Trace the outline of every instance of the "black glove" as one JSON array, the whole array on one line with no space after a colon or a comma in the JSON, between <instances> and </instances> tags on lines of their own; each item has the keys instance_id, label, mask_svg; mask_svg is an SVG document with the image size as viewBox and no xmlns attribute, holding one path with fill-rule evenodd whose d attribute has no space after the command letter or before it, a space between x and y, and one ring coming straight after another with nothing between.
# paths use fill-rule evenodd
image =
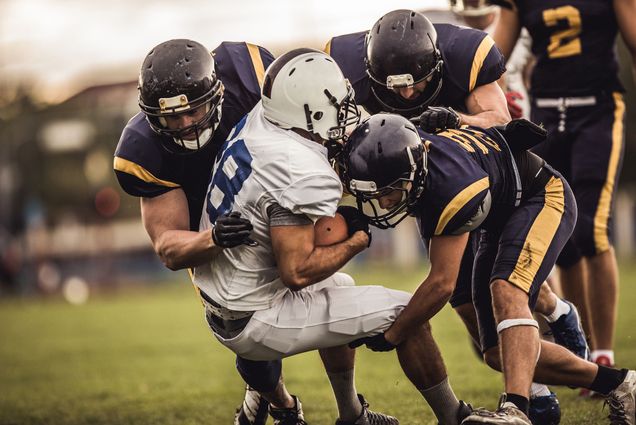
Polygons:
<instances>
[{"instance_id":1,"label":"black glove","mask_svg":"<svg viewBox=\"0 0 636 425\"><path fill-rule=\"evenodd\" d=\"M337 209L337 213L341 214L345 220L347 224L347 228L348 236L351 237L354 233L358 231L362 231L366 233L369 237L369 241L368 246L370 246L371 240L371 233L369 227L369 219L361 212L357 208L349 206L339 206Z\"/></svg>"},{"instance_id":2,"label":"black glove","mask_svg":"<svg viewBox=\"0 0 636 425\"><path fill-rule=\"evenodd\" d=\"M231 212L231 213L223 215L217 218L216 222L212 230L212 238L216 246L224 248L231 248L243 244L250 244L251 240L249 237L253 228L253 227L249 220L241 218L241 212Z\"/></svg>"},{"instance_id":3,"label":"black glove","mask_svg":"<svg viewBox=\"0 0 636 425\"><path fill-rule=\"evenodd\" d=\"M459 128L461 119L458 113L449 107L429 107L419 116L419 128L428 133L432 133L438 130L453 129Z\"/></svg>"},{"instance_id":4,"label":"black glove","mask_svg":"<svg viewBox=\"0 0 636 425\"><path fill-rule=\"evenodd\" d=\"M390 351L396 348L396 346L386 340L384 333L382 333L374 336L361 338L351 342L347 345L351 348L356 348L364 344L373 351L379 352L383 352Z\"/></svg>"}]
</instances>

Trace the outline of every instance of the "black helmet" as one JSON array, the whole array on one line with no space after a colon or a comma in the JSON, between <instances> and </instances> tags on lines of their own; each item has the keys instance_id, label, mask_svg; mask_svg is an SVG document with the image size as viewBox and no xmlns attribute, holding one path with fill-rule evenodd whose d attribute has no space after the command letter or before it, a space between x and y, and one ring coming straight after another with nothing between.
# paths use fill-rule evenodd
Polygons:
<instances>
[{"instance_id":1,"label":"black helmet","mask_svg":"<svg viewBox=\"0 0 636 425\"><path fill-rule=\"evenodd\" d=\"M210 141L220 120L220 106L222 102L224 87L216 75L214 60L209 51L200 43L185 39L177 39L163 42L151 50L143 61L139 77L139 104L153 130L160 135L170 136L178 146L171 143L168 149L182 152L188 152L199 149ZM176 116L188 113L202 105L206 108L204 117L186 128L169 129L165 120L166 116ZM195 135L195 140L183 139L187 135Z\"/></svg>"},{"instance_id":2,"label":"black helmet","mask_svg":"<svg viewBox=\"0 0 636 425\"><path fill-rule=\"evenodd\" d=\"M394 227L407 216L410 210L417 202L423 191L427 173L427 152L414 124L399 115L389 114L376 114L363 121L351 134L345 145L339 160L339 172L346 189L357 198L358 209L370 218L370 223L379 228ZM379 198L389 194L395 190L402 191L401 201L388 209L380 208Z\"/></svg>"},{"instance_id":3,"label":"black helmet","mask_svg":"<svg viewBox=\"0 0 636 425\"><path fill-rule=\"evenodd\" d=\"M387 112L393 112L408 117L418 115L435 100L442 86L442 69L443 63L441 54L437 47L437 33L433 25L423 14L410 10L396 10L386 14L377 21L367 35L366 44L366 60L367 72L372 81L372 92ZM427 80L426 89L415 99L404 99L392 90L412 86Z\"/></svg>"}]
</instances>

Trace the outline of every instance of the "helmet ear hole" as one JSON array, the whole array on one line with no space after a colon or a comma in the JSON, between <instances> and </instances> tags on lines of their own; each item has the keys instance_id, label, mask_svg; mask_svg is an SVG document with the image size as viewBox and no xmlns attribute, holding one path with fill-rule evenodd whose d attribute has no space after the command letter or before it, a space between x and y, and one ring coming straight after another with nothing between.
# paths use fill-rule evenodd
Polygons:
<instances>
[{"instance_id":1,"label":"helmet ear hole","mask_svg":"<svg viewBox=\"0 0 636 425\"><path fill-rule=\"evenodd\" d=\"M313 114L313 119L317 121L321 119L323 116L323 112L319 111L318 111Z\"/></svg>"}]
</instances>

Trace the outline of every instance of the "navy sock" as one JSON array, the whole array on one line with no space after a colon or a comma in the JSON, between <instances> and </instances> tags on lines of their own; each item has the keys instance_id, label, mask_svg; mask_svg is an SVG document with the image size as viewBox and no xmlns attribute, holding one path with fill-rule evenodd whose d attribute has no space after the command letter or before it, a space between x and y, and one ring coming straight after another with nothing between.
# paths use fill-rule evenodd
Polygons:
<instances>
[{"instance_id":1,"label":"navy sock","mask_svg":"<svg viewBox=\"0 0 636 425\"><path fill-rule=\"evenodd\" d=\"M517 394L511 393L507 393L506 397L506 401L512 403L523 412L528 416L529 410L529 399L523 396Z\"/></svg>"},{"instance_id":2,"label":"navy sock","mask_svg":"<svg viewBox=\"0 0 636 425\"><path fill-rule=\"evenodd\" d=\"M628 372L628 369L616 369L600 365L599 364L597 374L593 382L590 387L591 390L603 394L607 394L617 388L624 380Z\"/></svg>"}]
</instances>

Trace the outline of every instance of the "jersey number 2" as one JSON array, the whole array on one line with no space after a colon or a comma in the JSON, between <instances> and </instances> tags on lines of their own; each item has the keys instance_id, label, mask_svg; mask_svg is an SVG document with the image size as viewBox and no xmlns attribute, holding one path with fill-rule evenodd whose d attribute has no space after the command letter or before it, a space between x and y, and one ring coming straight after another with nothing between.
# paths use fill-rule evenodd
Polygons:
<instances>
[{"instance_id":1,"label":"jersey number 2","mask_svg":"<svg viewBox=\"0 0 636 425\"><path fill-rule=\"evenodd\" d=\"M560 20L567 20L568 25L567 29L556 31L550 38L550 42L547 49L549 58L562 58L577 55L581 53L581 41L579 37L581 30L581 18L579 10L572 6L564 6L543 11L543 19L546 26L551 27L556 26Z\"/></svg>"}]
</instances>

